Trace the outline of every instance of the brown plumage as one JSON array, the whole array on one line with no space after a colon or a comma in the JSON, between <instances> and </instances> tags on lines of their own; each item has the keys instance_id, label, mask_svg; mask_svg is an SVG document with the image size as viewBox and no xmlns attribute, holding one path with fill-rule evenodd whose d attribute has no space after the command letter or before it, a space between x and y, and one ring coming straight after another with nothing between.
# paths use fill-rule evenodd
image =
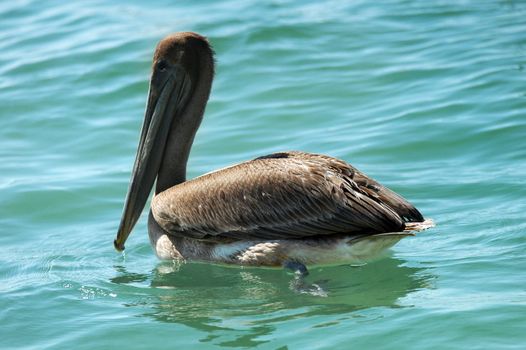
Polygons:
<instances>
[{"instance_id":1,"label":"brown plumage","mask_svg":"<svg viewBox=\"0 0 526 350\"><path fill-rule=\"evenodd\" d=\"M115 245L120 250L142 211L155 180L156 194L153 199L149 219L150 238L158 257L192 259L252 265L278 265L288 261L310 264L343 262L362 257L390 246L409 233L403 231L416 231L430 226L417 209L403 198L343 161L329 156L292 151L275 153L229 167L186 181L186 164L195 133L201 121L212 84L214 68L213 51L205 38L195 33L177 33L162 40L156 50L145 119L124 212Z\"/></svg>"},{"instance_id":2,"label":"brown plumage","mask_svg":"<svg viewBox=\"0 0 526 350\"><path fill-rule=\"evenodd\" d=\"M298 152L283 152L262 157L202 176L175 186L155 196L152 202L152 213L158 224L171 235L211 240L218 236L236 239L298 239L315 236L366 234L404 231L404 220L423 221L421 214L403 198L361 173L345 162L328 156Z\"/></svg>"}]
</instances>

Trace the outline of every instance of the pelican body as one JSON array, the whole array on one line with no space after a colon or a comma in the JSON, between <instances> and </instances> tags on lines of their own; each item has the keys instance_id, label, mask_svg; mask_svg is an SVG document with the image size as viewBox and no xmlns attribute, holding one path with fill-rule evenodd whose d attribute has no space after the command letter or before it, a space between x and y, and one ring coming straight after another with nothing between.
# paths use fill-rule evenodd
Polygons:
<instances>
[{"instance_id":1,"label":"pelican body","mask_svg":"<svg viewBox=\"0 0 526 350\"><path fill-rule=\"evenodd\" d=\"M186 165L195 134L201 122L209 96L214 74L214 61L213 52L207 39L195 33L185 32L170 35L160 42L155 51L148 100L138 148L123 213L114 246L119 251L124 250L124 244L137 221L155 183L155 191L148 219L148 232L153 249L160 259L192 260L252 266L325 265L357 262L373 257L403 238L432 225L415 207L406 200L342 160L323 155L293 151L270 154L194 178L186 181Z\"/></svg>"}]
</instances>

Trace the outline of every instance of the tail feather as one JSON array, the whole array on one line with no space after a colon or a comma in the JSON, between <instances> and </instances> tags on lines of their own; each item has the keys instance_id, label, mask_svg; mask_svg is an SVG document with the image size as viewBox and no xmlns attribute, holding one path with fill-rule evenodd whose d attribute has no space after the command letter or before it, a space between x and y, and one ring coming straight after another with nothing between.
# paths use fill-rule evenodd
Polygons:
<instances>
[{"instance_id":1,"label":"tail feather","mask_svg":"<svg viewBox=\"0 0 526 350\"><path fill-rule=\"evenodd\" d=\"M434 227L435 225L434 221L431 219L425 219L424 221L418 222L406 222L404 232L408 232L415 231L417 232L425 230Z\"/></svg>"}]
</instances>

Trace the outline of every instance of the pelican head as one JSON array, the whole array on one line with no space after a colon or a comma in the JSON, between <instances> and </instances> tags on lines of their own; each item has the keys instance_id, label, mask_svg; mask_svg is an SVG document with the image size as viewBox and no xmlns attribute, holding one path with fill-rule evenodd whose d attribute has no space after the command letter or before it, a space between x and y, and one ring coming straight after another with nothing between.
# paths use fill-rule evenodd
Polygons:
<instances>
[{"instance_id":1,"label":"pelican head","mask_svg":"<svg viewBox=\"0 0 526 350\"><path fill-rule=\"evenodd\" d=\"M171 34L159 42L155 51L146 110L135 161L120 223L114 245L118 251L124 250L124 243L138 220L156 180L156 194L185 180L186 164L193 139L201 121L210 91L213 74L213 54L207 39L193 32Z\"/></svg>"}]
</instances>

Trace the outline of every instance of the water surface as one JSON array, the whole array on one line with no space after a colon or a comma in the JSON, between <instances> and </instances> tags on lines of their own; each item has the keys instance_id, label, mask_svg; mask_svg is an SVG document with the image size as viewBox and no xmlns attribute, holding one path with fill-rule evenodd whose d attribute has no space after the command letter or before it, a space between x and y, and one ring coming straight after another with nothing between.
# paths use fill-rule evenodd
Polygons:
<instances>
[{"instance_id":1,"label":"water surface","mask_svg":"<svg viewBox=\"0 0 526 350\"><path fill-rule=\"evenodd\" d=\"M526 3L519 1L256 1L224 1L72 2L32 0L0 3L0 311L0 349L186 348L335 349L522 349L526 341L526 220ZM313 269L307 281L322 286L327 296L293 292L294 277L280 270L244 269L193 263L180 266L157 260L150 249L143 218L128 241L126 255L116 254L112 245L124 201L146 99L151 56L157 41L171 31L193 30L208 36L216 50L217 74L207 112L193 149L188 169L190 177L271 152L292 149L329 154L346 160L403 195L439 224L436 228L398 243L385 258L360 267L343 266Z\"/></svg>"}]
</instances>

